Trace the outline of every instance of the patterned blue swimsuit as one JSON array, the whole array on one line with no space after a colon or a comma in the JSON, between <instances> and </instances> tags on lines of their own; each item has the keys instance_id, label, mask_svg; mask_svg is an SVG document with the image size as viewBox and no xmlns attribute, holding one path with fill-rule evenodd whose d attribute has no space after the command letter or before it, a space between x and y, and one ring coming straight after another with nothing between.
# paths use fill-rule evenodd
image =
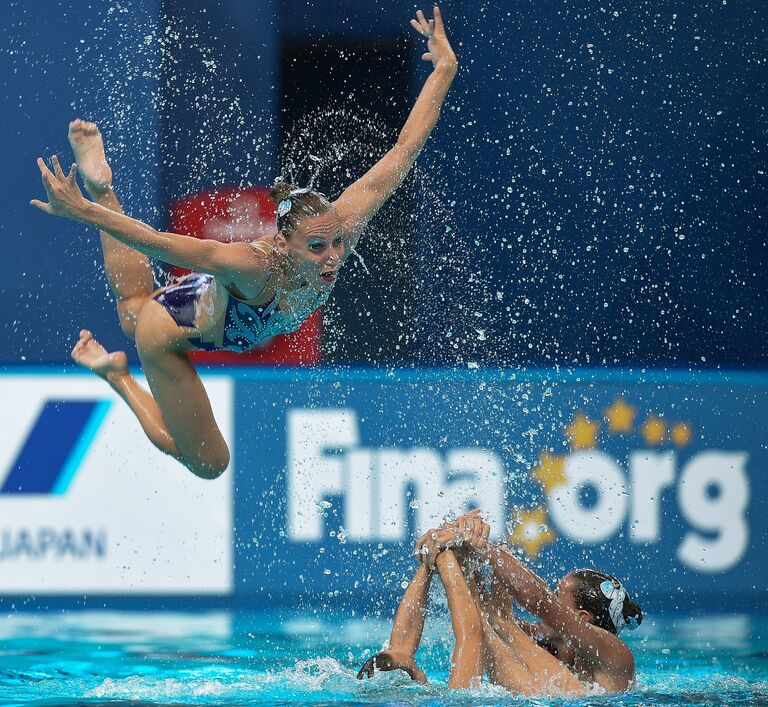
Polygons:
<instances>
[{"instance_id":1,"label":"patterned blue swimsuit","mask_svg":"<svg viewBox=\"0 0 768 707\"><path fill-rule=\"evenodd\" d=\"M253 305L229 295L226 311L222 346L218 346L212 342L204 342L197 338L190 338L189 342L197 348L205 351L224 350L237 352L247 351L273 336L292 332L298 329L310 314L327 301L331 291L327 291L318 294L307 306L286 313L279 308L279 300L277 296L264 305ZM155 299L164 306L179 326L194 327L201 295L216 280L212 275L193 273L156 295ZM285 298L289 300L296 295L290 294Z\"/></svg>"}]
</instances>

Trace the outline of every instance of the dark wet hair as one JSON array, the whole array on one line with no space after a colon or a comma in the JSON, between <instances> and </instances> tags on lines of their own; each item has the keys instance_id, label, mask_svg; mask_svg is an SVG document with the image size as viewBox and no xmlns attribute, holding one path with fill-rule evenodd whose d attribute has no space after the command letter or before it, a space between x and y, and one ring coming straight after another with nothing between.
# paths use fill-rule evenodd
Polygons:
<instances>
[{"instance_id":1,"label":"dark wet hair","mask_svg":"<svg viewBox=\"0 0 768 707\"><path fill-rule=\"evenodd\" d=\"M607 581L616 589L621 589L622 585L617 578L609 574L589 569L580 569L571 572L566 576L572 579L572 592L577 608L588 611L593 617L593 623L599 627L618 635L620 628L628 627L634 628L642 622L643 614L639 605L632 601L627 591L621 610L624 625L615 626L609 610L611 601L603 592L600 585Z\"/></svg>"},{"instance_id":2,"label":"dark wet hair","mask_svg":"<svg viewBox=\"0 0 768 707\"><path fill-rule=\"evenodd\" d=\"M270 196L277 206L277 228L280 233L288 237L295 231L301 221L308 217L323 215L331 209L331 205L327 198L321 193L311 189L301 189L278 178L270 191Z\"/></svg>"}]
</instances>

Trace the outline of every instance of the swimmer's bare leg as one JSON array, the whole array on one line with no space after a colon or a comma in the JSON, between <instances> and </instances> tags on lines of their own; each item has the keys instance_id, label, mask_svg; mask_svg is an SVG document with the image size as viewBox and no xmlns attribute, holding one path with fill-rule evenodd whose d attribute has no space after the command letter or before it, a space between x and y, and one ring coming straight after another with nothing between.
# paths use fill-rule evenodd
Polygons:
<instances>
[{"instance_id":1,"label":"swimmer's bare leg","mask_svg":"<svg viewBox=\"0 0 768 707\"><path fill-rule=\"evenodd\" d=\"M121 327L130 338L134 338L137 315L153 291L153 277L150 263L147 257L102 231L100 235L105 267L110 286L116 297ZM83 177L86 190L95 202L113 211L122 212L122 207L112 188L112 171L106 159L102 137L96 125L82 120L70 122L68 135L80 173Z\"/></svg>"},{"instance_id":2,"label":"swimmer's bare leg","mask_svg":"<svg viewBox=\"0 0 768 707\"><path fill-rule=\"evenodd\" d=\"M398 669L404 670L412 679L425 683L427 682L426 675L416 665L414 658L421 640L426 612L427 602L432 573L424 564L420 564L399 605L390 637L389 648L376 654L364 664L358 674L358 678L372 677L374 670L388 671Z\"/></svg>"},{"instance_id":3,"label":"swimmer's bare leg","mask_svg":"<svg viewBox=\"0 0 768 707\"><path fill-rule=\"evenodd\" d=\"M507 624L504 640L483 615L485 660L490 680L510 690L528 695L561 695L576 696L585 694L587 690L567 666L547 651L539 646L514 621Z\"/></svg>"},{"instance_id":4,"label":"swimmer's bare leg","mask_svg":"<svg viewBox=\"0 0 768 707\"><path fill-rule=\"evenodd\" d=\"M467 578L467 583L482 626L482 639L483 661L490 681L516 693L527 695L536 695L546 693L550 688L554 692L562 691L558 685L547 682L548 672L553 667L545 659L541 665L536 659L538 655L529 653L526 649L532 643L537 650L542 650L524 633L524 638L530 639L530 644L521 645L520 629L512 612L512 598L503 592L496 592L494 596L488 593L478 571ZM559 676L564 672L573 677L568 669L559 661L550 656L559 665L554 672ZM541 670L541 676L535 673Z\"/></svg>"},{"instance_id":5,"label":"swimmer's bare leg","mask_svg":"<svg viewBox=\"0 0 768 707\"><path fill-rule=\"evenodd\" d=\"M519 620L512 611L512 598L506 587L497 583L493 587L493 596L487 593L478 575L471 582L474 599L478 607L483 627L483 641L486 668L491 681L515 692L521 692L526 695L538 695L545 694L574 696L584 694L585 688L565 664L535 642L526 629L536 628Z\"/></svg>"},{"instance_id":6,"label":"swimmer's bare leg","mask_svg":"<svg viewBox=\"0 0 768 707\"><path fill-rule=\"evenodd\" d=\"M82 330L78 341L72 351L72 357L76 362L92 371L108 382L133 411L147 436L157 448L183 462L180 452L164 420L160 410L152 394L144 389L135 381L128 368L126 353L121 351L109 352L93 338L91 332Z\"/></svg>"}]
</instances>

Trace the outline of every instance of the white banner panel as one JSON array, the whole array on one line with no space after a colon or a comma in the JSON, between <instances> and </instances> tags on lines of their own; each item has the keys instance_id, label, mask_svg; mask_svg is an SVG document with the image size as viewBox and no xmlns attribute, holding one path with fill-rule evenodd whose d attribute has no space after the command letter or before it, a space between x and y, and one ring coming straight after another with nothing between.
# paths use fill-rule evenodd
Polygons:
<instances>
[{"instance_id":1,"label":"white banner panel","mask_svg":"<svg viewBox=\"0 0 768 707\"><path fill-rule=\"evenodd\" d=\"M232 540L233 514L232 494L234 474L232 466L214 482L200 479L149 443L133 413L105 383L92 375L7 375L0 379L0 594L231 594L233 581ZM232 450L233 426L233 384L230 378L213 376L204 380L220 429Z\"/></svg>"}]
</instances>

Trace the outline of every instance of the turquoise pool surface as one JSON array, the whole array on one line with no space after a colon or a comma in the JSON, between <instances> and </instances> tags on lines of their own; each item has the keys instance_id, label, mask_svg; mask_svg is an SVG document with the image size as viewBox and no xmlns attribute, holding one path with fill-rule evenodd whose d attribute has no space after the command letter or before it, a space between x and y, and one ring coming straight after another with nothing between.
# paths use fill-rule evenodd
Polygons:
<instances>
[{"instance_id":1,"label":"turquoise pool surface","mask_svg":"<svg viewBox=\"0 0 768 707\"><path fill-rule=\"evenodd\" d=\"M429 626L417 658L433 683L423 687L398 674L379 674L371 681L356 681L357 667L388 638L390 615L371 618L355 615L276 610L253 612L216 611L204 612L71 611L67 612L5 613L0 624L0 704L5 705L180 705L317 704L447 705L560 704L563 700L523 699L487 683L472 691L450 691L446 688L448 659L452 645L451 629L445 616ZM595 696L571 702L582 705L633 705L668 704L727 705L768 704L768 617L747 615L649 618L638 631L627 637L638 662L638 687L634 692L610 696Z\"/></svg>"}]
</instances>

